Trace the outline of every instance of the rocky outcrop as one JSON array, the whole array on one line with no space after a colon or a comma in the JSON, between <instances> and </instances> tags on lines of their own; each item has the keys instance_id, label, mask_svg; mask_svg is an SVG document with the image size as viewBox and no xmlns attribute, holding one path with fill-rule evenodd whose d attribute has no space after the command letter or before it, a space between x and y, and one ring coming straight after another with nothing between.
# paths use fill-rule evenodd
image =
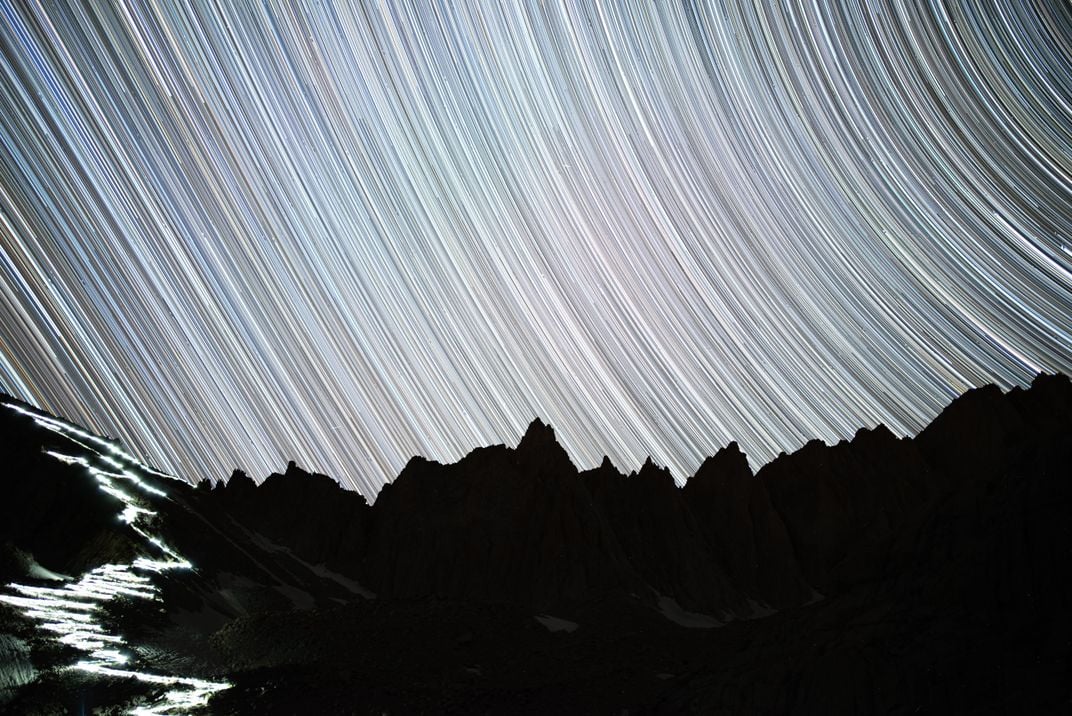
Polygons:
<instances>
[{"instance_id":1,"label":"rocky outcrop","mask_svg":"<svg viewBox=\"0 0 1072 716\"><path fill-rule=\"evenodd\" d=\"M1072 662L1072 520L1072 384L1065 376L1041 376L1026 390L977 389L956 400L916 438L899 438L880 425L830 447L815 441L753 473L736 443L717 451L681 488L650 458L639 471L625 476L608 461L580 474L547 425L534 420L517 447L482 447L451 466L414 458L372 506L326 477L290 466L259 484L237 471L225 485L190 487L144 475L168 496L147 496L144 505L159 513L148 524L197 567L159 580L167 615L151 607L134 616L120 599L111 618L131 620L140 636L157 639L145 654L166 654L195 642L188 665L208 654L238 674L235 688L213 702L214 713L244 713L253 699L267 698L284 712L352 713L355 702L384 711L451 710L455 712L545 712L757 713L1055 711L1069 703ZM130 558L132 529L117 522L117 501L100 491L83 465L62 463L40 451L76 446L14 413L0 416L0 454L8 456L0 514L0 570L30 580ZM59 712L83 702L79 683L56 696L51 682L37 678L13 695L16 711L50 702ZM14 608L0 606L12 625L18 624ZM572 624L569 631L549 631L548 624ZM661 596L678 602L672 615ZM25 627L17 639L36 639ZM380 594L369 600L361 584Z\"/></svg>"},{"instance_id":2,"label":"rocky outcrop","mask_svg":"<svg viewBox=\"0 0 1072 716\"><path fill-rule=\"evenodd\" d=\"M735 441L703 462L696 474L687 481L683 489L684 498L706 537L713 557L723 568L738 589L760 604L775 608L806 603L812 597L812 590L803 580L792 542L780 515L772 506L764 481L755 479L745 456Z\"/></svg>"},{"instance_id":3,"label":"rocky outcrop","mask_svg":"<svg viewBox=\"0 0 1072 716\"><path fill-rule=\"evenodd\" d=\"M3 490L0 511L0 579L8 580L22 576L24 559L17 557L18 553L27 554L56 572L79 573L108 562L130 560L136 551L134 540L117 520L114 498L102 492L93 481L85 479L85 466L62 462L45 453L77 454L78 446L70 440L36 425L32 416L0 406L0 484ZM7 396L2 396L5 403L28 407Z\"/></svg>"},{"instance_id":4,"label":"rocky outcrop","mask_svg":"<svg viewBox=\"0 0 1072 716\"><path fill-rule=\"evenodd\" d=\"M756 477L769 493L771 505L784 524L803 579L822 595L829 596L849 584L877 578L885 562L885 554L894 535L937 491L937 479L912 441L898 439L883 425L871 430L860 430L852 439L830 447L814 440L792 455L779 457L759 471Z\"/></svg>"},{"instance_id":5,"label":"rocky outcrop","mask_svg":"<svg viewBox=\"0 0 1072 716\"><path fill-rule=\"evenodd\" d=\"M242 470L236 470L225 484L218 485L214 491L233 516L251 529L289 548L299 557L314 564L323 564L346 574L355 575L365 551L369 518L369 507L365 498L356 492L345 490L333 479L325 475L306 472L291 461L283 474L272 473L258 486Z\"/></svg>"},{"instance_id":6,"label":"rocky outcrop","mask_svg":"<svg viewBox=\"0 0 1072 716\"><path fill-rule=\"evenodd\" d=\"M283 475L272 475L259 486L240 472L214 491L238 519L308 559L328 563L384 595L402 598L476 599L541 605L589 599L608 592L674 597L687 610L744 616L771 609L799 606L887 577L898 548L966 481L983 484L1015 462L1031 441L1066 441L1072 401L1066 376L1040 376L1029 390L981 388L956 399L918 438L897 438L884 425L858 431L852 439L829 446L814 440L793 454L780 456L754 475L736 442L716 452L681 488L649 459L639 472L624 475L606 460L597 468L579 473L547 425L534 420L516 448L493 446L476 450L454 465L443 465L415 457L371 507L324 476L306 473L292 464Z\"/></svg>"},{"instance_id":7,"label":"rocky outcrop","mask_svg":"<svg viewBox=\"0 0 1072 716\"><path fill-rule=\"evenodd\" d=\"M1042 376L1027 390L979 389L955 401L918 437L891 451L889 437L875 434L854 448L873 465L878 457L900 452L901 467L869 475L876 500L848 499L841 503L844 516L863 508L890 514L889 527L868 527L866 518L828 522L815 535L874 533L865 543L882 549L848 547L852 568L831 558L833 541L816 538L811 570L827 576L835 587L829 597L806 610L790 610L760 622L750 631L747 649L728 650L717 668L700 669L669 693L654 711L709 713L1044 713L1066 709L1072 694L1067 676L1072 668L1072 624L1067 607L1072 599L1072 397L1072 385L1065 376ZM850 454L831 459L832 449L814 449L799 479L840 484L835 475L848 469ZM905 484L910 466L930 477L924 500L917 501L922 487Z\"/></svg>"},{"instance_id":8,"label":"rocky outcrop","mask_svg":"<svg viewBox=\"0 0 1072 716\"><path fill-rule=\"evenodd\" d=\"M413 458L394 482L383 489L373 509L368 550L362 572L369 586L381 595L399 598L429 597L513 602L537 606L588 599L611 590L639 591L644 586L631 567L605 517L600 513L564 450L556 442L553 430L537 420L531 424L516 450L498 446L477 449L455 464L446 466L418 458Z\"/></svg>"},{"instance_id":9,"label":"rocky outcrop","mask_svg":"<svg viewBox=\"0 0 1072 716\"><path fill-rule=\"evenodd\" d=\"M719 614L744 611L748 603L744 595L732 585L722 565L714 558L701 528L667 469L656 466L649 457L639 472L624 477L606 458L599 468L581 473L580 477L600 513L606 518L629 563L640 577L660 594L670 596L689 610Z\"/></svg>"}]
</instances>

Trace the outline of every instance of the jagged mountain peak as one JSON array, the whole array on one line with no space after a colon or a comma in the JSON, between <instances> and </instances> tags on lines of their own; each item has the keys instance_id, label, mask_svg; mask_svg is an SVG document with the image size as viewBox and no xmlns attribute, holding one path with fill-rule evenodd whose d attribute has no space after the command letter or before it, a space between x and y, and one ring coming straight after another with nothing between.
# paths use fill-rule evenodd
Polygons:
<instances>
[{"instance_id":1,"label":"jagged mountain peak","mask_svg":"<svg viewBox=\"0 0 1072 716\"><path fill-rule=\"evenodd\" d=\"M920 624L944 623L959 639L975 628L959 616L968 602L986 624L1014 624L1012 640L976 643L964 653L1005 654L1034 623L1048 636L1052 624L1037 620L1068 602L1068 466L1072 461L1072 385L1065 377L1039 377L1027 390L981 390L957 401L916 438L899 438L881 424L831 446L816 440L754 472L737 442L708 457L681 490L650 456L627 478L605 456L598 467L578 473L550 427L537 418L514 448L499 445L475 449L456 463L443 465L416 456L372 506L330 478L290 464L258 485L241 470L211 490L174 485L169 499L153 502L153 526L199 568L189 589L169 580L180 620L199 614L234 624L212 638L245 645L243 629L258 629L261 612L281 613L274 625L328 623L316 638L350 623L349 643L357 643L381 614L423 614L436 623L447 604L464 604L468 614L462 634L503 604L528 616L554 614L536 624L578 622L582 634L597 633L606 610L624 609L621 624L641 624L644 635L688 625L724 626L726 634L746 634L725 651L726 659L741 659L729 678L755 685L754 664L781 670L780 662L822 661L828 652L844 663L857 663L860 654L837 635L848 629L871 656L889 639L898 644L897 660L878 663L884 683L922 683L934 652L932 635L915 647ZM59 462L41 451L42 438L25 417L5 421L1 455L13 455L7 502L0 502L0 542L32 554L46 574L123 558L128 536L112 511L89 519L111 503L77 462ZM690 676L669 685L705 693L704 710L718 711L726 685L697 662L688 668L721 686L709 688ZM806 684L814 694L816 676L792 669L778 681ZM0 569L27 571L32 561L12 551ZM380 596L367 622L351 615L365 613L366 588ZM59 515L64 529L51 532L39 525ZM901 679L905 659L925 665ZM769 629L759 616L782 610ZM718 634L704 641L704 650L720 643ZM260 651L244 646L243 659ZM1021 616L1003 622L1008 609Z\"/></svg>"},{"instance_id":2,"label":"jagged mountain peak","mask_svg":"<svg viewBox=\"0 0 1072 716\"><path fill-rule=\"evenodd\" d=\"M706 483L728 480L746 481L752 478L753 474L746 456L740 448L736 441L732 441L713 455L706 458L698 469L686 482L684 488L688 493L696 490Z\"/></svg>"},{"instance_id":3,"label":"jagged mountain peak","mask_svg":"<svg viewBox=\"0 0 1072 716\"><path fill-rule=\"evenodd\" d=\"M544 423L541 418L537 417L531 421L518 444L516 450L521 451L530 450L540 448L545 448L551 445L558 445L554 428L548 424Z\"/></svg>"},{"instance_id":4,"label":"jagged mountain peak","mask_svg":"<svg viewBox=\"0 0 1072 716\"><path fill-rule=\"evenodd\" d=\"M557 439L554 428L545 424L538 416L529 425L514 452L520 462L540 471L565 469L576 473L576 468L568 454Z\"/></svg>"},{"instance_id":5,"label":"jagged mountain peak","mask_svg":"<svg viewBox=\"0 0 1072 716\"><path fill-rule=\"evenodd\" d=\"M668 468L657 463L651 456L647 456L643 464L638 472L632 474L631 476L642 482L667 483L675 487L677 487Z\"/></svg>"},{"instance_id":6,"label":"jagged mountain peak","mask_svg":"<svg viewBox=\"0 0 1072 716\"><path fill-rule=\"evenodd\" d=\"M236 468L224 483L218 485L229 492L244 492L255 489L257 486L255 482L244 470Z\"/></svg>"},{"instance_id":7,"label":"jagged mountain peak","mask_svg":"<svg viewBox=\"0 0 1072 716\"><path fill-rule=\"evenodd\" d=\"M884 423L879 423L872 428L860 427L853 436L853 442L859 441L870 442L890 442L900 440Z\"/></svg>"},{"instance_id":8,"label":"jagged mountain peak","mask_svg":"<svg viewBox=\"0 0 1072 716\"><path fill-rule=\"evenodd\" d=\"M262 487L268 489L285 486L285 489L315 490L321 492L330 493L345 489L333 478L324 474L307 471L297 465L294 460L290 460L283 473L272 473L262 482Z\"/></svg>"}]
</instances>

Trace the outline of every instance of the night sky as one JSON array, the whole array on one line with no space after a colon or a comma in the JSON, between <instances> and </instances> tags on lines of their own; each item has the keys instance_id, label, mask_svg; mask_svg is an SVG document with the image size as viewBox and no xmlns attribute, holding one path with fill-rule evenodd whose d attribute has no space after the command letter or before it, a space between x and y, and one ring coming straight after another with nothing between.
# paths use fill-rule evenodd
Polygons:
<instances>
[{"instance_id":1,"label":"night sky","mask_svg":"<svg viewBox=\"0 0 1072 716\"><path fill-rule=\"evenodd\" d=\"M756 466L815 437L831 442L883 421L898 435L916 431L958 393L982 383L1023 384L1039 371L1072 371L1072 10L1068 2L868 3L783 2L778 10L639 0L606 2L359 3L294 10L286 2L85 8L83 2L18 5L0 0L0 389L122 439L151 463L194 481L243 467L258 479L292 459L372 495L415 454L452 461L480 444L514 443L535 415L552 424L579 467L594 466L604 453L628 471L650 455L681 480L721 446L736 439Z\"/></svg>"}]
</instances>

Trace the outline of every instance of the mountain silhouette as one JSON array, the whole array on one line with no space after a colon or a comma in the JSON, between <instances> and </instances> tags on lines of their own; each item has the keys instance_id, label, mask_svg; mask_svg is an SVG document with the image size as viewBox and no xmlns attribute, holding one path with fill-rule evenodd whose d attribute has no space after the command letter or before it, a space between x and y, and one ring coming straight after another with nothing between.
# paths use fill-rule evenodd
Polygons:
<instances>
[{"instance_id":1,"label":"mountain silhouette","mask_svg":"<svg viewBox=\"0 0 1072 716\"><path fill-rule=\"evenodd\" d=\"M606 459L595 469L578 471L549 426L535 419L517 445L478 448L449 466L415 456L373 502L293 463L258 483L238 469L227 480L190 486L143 467L113 442L96 438L11 398L0 412L0 545L1 609L0 647L10 664L0 678L0 699L15 713L158 704L165 690L150 679L62 669L81 658L23 601L104 567L166 557L178 566L150 574L154 598L121 596L101 602L101 633L121 634L132 672L181 675L212 695L211 713L779 713L1054 712L1072 707L1072 383L1063 375L1039 375L1028 389L978 388L956 399L915 438L899 438L882 425L830 446L815 440L753 472L736 442L710 456L681 487L651 459L627 475Z\"/></svg>"}]
</instances>

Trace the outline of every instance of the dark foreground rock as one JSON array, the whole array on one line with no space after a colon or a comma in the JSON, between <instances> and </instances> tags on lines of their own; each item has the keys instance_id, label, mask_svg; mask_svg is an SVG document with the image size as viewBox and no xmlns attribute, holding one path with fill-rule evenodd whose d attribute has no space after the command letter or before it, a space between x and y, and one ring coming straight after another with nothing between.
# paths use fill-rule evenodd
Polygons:
<instances>
[{"instance_id":1,"label":"dark foreground rock","mask_svg":"<svg viewBox=\"0 0 1072 716\"><path fill-rule=\"evenodd\" d=\"M1065 376L1040 376L1027 390L982 388L958 398L916 438L899 438L881 426L829 447L816 441L753 472L735 444L709 458L682 489L653 462L626 476L609 463L579 473L546 425L535 421L517 447L480 448L452 466L415 458L373 504L293 465L257 485L242 473L216 487L169 484L169 499L153 504L167 539L197 564L197 571L162 579L163 611L116 607L111 616L154 668L224 677L234 685L212 700L212 713L1050 713L1072 710L1072 384ZM31 582L35 568L70 574L138 552L136 543L77 465L60 465L40 451L57 443L21 417L2 415L0 443L21 473L2 476L13 501L1 502L5 576ZM23 711L66 709L78 698L104 705L112 692L56 668L71 656L28 628L16 611L0 604L3 644L18 657L19 673L2 697ZM137 699L113 682L113 705ZM49 514L69 522L67 532Z\"/></svg>"}]
</instances>

